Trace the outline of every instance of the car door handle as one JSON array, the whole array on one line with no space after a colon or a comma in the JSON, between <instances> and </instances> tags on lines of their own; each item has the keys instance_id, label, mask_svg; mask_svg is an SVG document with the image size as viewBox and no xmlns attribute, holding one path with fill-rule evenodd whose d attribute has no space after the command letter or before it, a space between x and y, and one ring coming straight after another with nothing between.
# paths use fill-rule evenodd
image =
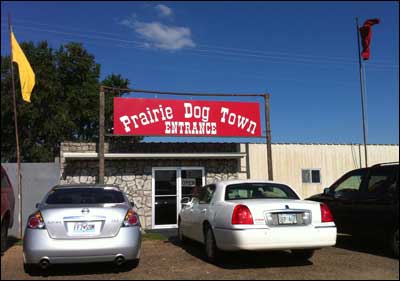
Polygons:
<instances>
[{"instance_id":1,"label":"car door handle","mask_svg":"<svg viewBox=\"0 0 400 281\"><path fill-rule=\"evenodd\" d=\"M201 209L201 213L206 213L207 211L207 209L203 209L202 211Z\"/></svg>"}]
</instances>

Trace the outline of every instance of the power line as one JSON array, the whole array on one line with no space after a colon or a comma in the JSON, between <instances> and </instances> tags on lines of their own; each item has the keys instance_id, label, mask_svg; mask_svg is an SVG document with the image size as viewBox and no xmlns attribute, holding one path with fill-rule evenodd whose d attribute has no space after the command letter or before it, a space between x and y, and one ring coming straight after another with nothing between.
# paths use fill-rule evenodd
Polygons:
<instances>
[{"instance_id":1,"label":"power line","mask_svg":"<svg viewBox=\"0 0 400 281\"><path fill-rule=\"evenodd\" d=\"M91 35L87 35L75 33L67 32L63 31L59 31L52 29L43 29L31 27L22 26L18 25L13 25L13 27L19 27L17 28L32 30L41 31L58 34L67 35L77 36L87 38L97 39L114 41L119 42L128 43L141 44L141 42L137 41L123 39L106 37L102 36Z\"/></svg>"},{"instance_id":2,"label":"power line","mask_svg":"<svg viewBox=\"0 0 400 281\"><path fill-rule=\"evenodd\" d=\"M205 45L202 44L197 46L203 47L207 49L214 49L227 50L243 52L270 55L268 54L277 55L288 55L292 57L307 58L317 58L325 60L328 59L325 57L318 56L312 55L306 55L302 54L294 56L293 57L293 53L283 52L270 52L255 50L236 48L229 47L225 47L209 45ZM86 32L90 32L100 34L112 35L115 36L115 33L101 32L89 30L83 30ZM340 60L348 61L350 59L343 57L329 57L329 59ZM42 25L55 27L52 25L40 23L28 21L20 21L23 22L27 22ZM82 29L81 29L71 29L69 30L82 31ZM381 60L381 62L390 62L390 60ZM357 62L356 59L355 62ZM57 26L60 27L62 26Z\"/></svg>"},{"instance_id":3,"label":"power line","mask_svg":"<svg viewBox=\"0 0 400 281\"><path fill-rule=\"evenodd\" d=\"M192 52L206 54L212 54L208 56L219 57L225 56L224 59L229 58L233 58L237 61L237 56L261 60L268 60L268 63L289 64L316 64L321 67L327 63L333 65L344 67L343 64L352 65L356 64L356 62L341 62L330 60L321 61L314 59L308 59L285 56L273 56L267 55L253 54L242 52L234 51L210 50L197 48L195 49L186 49L185 52ZM80 34L70 32L60 31L52 29L43 29L39 28L29 27L18 25L14 25L21 29L34 30L47 32L56 34L74 36L95 40L105 40L117 42L121 43L125 43L134 44L133 46L129 46L124 48L142 49L140 50L149 49L145 47L143 42L131 40L101 36ZM373 70L378 70L378 68L398 68L398 65L378 64L369 64L374 66L376 68ZM219 48L222 49L236 49L234 48ZM320 64L323 62L325 64Z\"/></svg>"},{"instance_id":4,"label":"power line","mask_svg":"<svg viewBox=\"0 0 400 281\"><path fill-rule=\"evenodd\" d=\"M329 58L317 56L303 55L293 55L292 53L280 52L267 52L263 51L223 47L207 45L198 45L202 49L196 48L196 51L201 52L207 52L212 53L212 52L224 55L235 55L251 57L272 59L293 60L306 62L329 63L338 63L339 60L343 64L355 64L358 62L341 57L329 57ZM58 34L69 35L101 40L107 40L126 43L132 43L143 48L144 42L129 40L113 37L86 35L68 32L52 29L43 29L24 26L17 24L16 26L20 28L54 33ZM398 65L379 63L377 62L370 65L381 67L393 67L398 68ZM101 32L87 30L83 30L86 32L90 32L98 34L115 35L115 33ZM45 24L34 22L19 20L15 22L27 22L45 26L50 26L49 24ZM71 29L69 30L82 31L81 29ZM271 56L271 54L278 54L278 56Z\"/></svg>"},{"instance_id":5,"label":"power line","mask_svg":"<svg viewBox=\"0 0 400 281\"><path fill-rule=\"evenodd\" d=\"M259 54L270 55L285 55L290 57L305 58L312 58L324 60L324 61L328 59L348 62L350 58L342 57L328 57L330 58L319 56L302 54L293 56L293 53L283 52L270 52L254 50L237 48L223 47L207 45L198 45L198 46L207 48L224 50L237 51L242 52ZM381 62L391 62L388 60L381 60Z\"/></svg>"},{"instance_id":6,"label":"power line","mask_svg":"<svg viewBox=\"0 0 400 281\"><path fill-rule=\"evenodd\" d=\"M14 20L14 22L26 23L38 25L54 27L58 27L64 29L65 29L65 26L50 24L46 24L32 21L20 20ZM80 28L69 28L66 30L77 31L82 31L94 33L96 34L109 35L115 36L115 33L107 32L101 32L93 30L83 30Z\"/></svg>"}]
</instances>

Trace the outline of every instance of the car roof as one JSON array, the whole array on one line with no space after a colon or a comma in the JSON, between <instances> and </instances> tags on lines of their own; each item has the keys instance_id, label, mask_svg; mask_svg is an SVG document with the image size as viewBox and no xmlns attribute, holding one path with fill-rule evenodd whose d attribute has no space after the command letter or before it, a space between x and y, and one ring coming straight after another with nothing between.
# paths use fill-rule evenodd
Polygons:
<instances>
[{"instance_id":1,"label":"car roof","mask_svg":"<svg viewBox=\"0 0 400 281\"><path fill-rule=\"evenodd\" d=\"M371 169L372 167L387 166L398 166L399 164L399 162L389 162L385 163L379 163L372 166L371 165Z\"/></svg>"},{"instance_id":2,"label":"car roof","mask_svg":"<svg viewBox=\"0 0 400 281\"><path fill-rule=\"evenodd\" d=\"M119 186L118 185L108 184L66 184L64 185L57 185L53 187L53 190L61 189L80 188L114 188L120 190Z\"/></svg>"},{"instance_id":3,"label":"car roof","mask_svg":"<svg viewBox=\"0 0 400 281\"><path fill-rule=\"evenodd\" d=\"M389 167L393 166L394 167L399 165L399 162L389 162L385 163L380 163L372 165L368 167L359 168L351 170L344 174L346 174L352 172L358 171L369 170L373 168L382 167Z\"/></svg>"},{"instance_id":4,"label":"car roof","mask_svg":"<svg viewBox=\"0 0 400 281\"><path fill-rule=\"evenodd\" d=\"M273 181L262 179L236 179L234 180L226 180L214 182L214 184L226 186L227 185L233 184L250 183L267 183L278 184L289 185L287 184L275 181Z\"/></svg>"}]
</instances>

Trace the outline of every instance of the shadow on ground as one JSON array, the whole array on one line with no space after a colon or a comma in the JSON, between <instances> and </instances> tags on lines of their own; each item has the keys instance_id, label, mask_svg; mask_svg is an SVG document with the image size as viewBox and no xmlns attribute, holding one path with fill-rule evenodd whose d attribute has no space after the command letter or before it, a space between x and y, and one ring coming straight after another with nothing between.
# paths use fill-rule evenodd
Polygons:
<instances>
[{"instance_id":1,"label":"shadow on ground","mask_svg":"<svg viewBox=\"0 0 400 281\"><path fill-rule=\"evenodd\" d=\"M382 236L354 236L348 235L338 234L337 238L337 242L334 247L356 252L364 253L379 256L385 257L394 258L393 255L389 249L389 245L388 241L382 238ZM188 245L183 245L178 241L177 236L177 229L169 229L167 230L161 230L155 231L158 233L166 237L171 243L184 249L189 253L201 259L205 260L203 248L201 244L193 241L189 241ZM246 254L252 256L250 255L254 254L254 258L262 258L265 253L266 256L270 255L283 255L283 258L288 258L289 252L281 252L265 252L264 254L261 252L252 253L252 252ZM239 253L240 254L244 254L247 252ZM236 254L232 256L236 257Z\"/></svg>"},{"instance_id":2,"label":"shadow on ground","mask_svg":"<svg viewBox=\"0 0 400 281\"><path fill-rule=\"evenodd\" d=\"M351 251L359 252L373 255L385 257L394 258L392 254L389 249L389 244L387 240L378 237L366 236L359 236L343 235L339 234L337 237L337 242L335 246L337 248L345 249Z\"/></svg>"},{"instance_id":3,"label":"shadow on ground","mask_svg":"<svg viewBox=\"0 0 400 281\"><path fill-rule=\"evenodd\" d=\"M277 251L259 252L241 251L239 252L223 252L219 261L215 265L224 269L245 269L281 267L304 266L313 265L312 261L299 259L294 258L289 251ZM171 236L163 243L170 243L178 247L181 247L187 253L205 262L207 262L204 250L204 246L202 244L195 241L186 239L184 243L178 240L177 235Z\"/></svg>"},{"instance_id":4,"label":"shadow on ground","mask_svg":"<svg viewBox=\"0 0 400 281\"><path fill-rule=\"evenodd\" d=\"M237 269L252 268L273 267L296 266L304 266L312 264L312 258L309 260L299 260L292 256L289 251L248 252L245 251L241 252L229 253L224 253L220 262L217 266L227 269ZM372 237L368 236L362 237L338 234L337 242L334 247L356 252L364 253L384 257L394 258L389 248L387 241L378 237ZM168 230L168 232L164 233L170 243L185 250L189 254L201 260L206 261L204 250L204 246L200 243L188 239L185 243L180 242L176 235L176 230ZM160 234L164 234L161 230Z\"/></svg>"},{"instance_id":5,"label":"shadow on ground","mask_svg":"<svg viewBox=\"0 0 400 281\"><path fill-rule=\"evenodd\" d=\"M15 245L22 245L22 240L16 237L12 236L8 236L7 243L7 248L11 248L12 247Z\"/></svg>"},{"instance_id":6,"label":"shadow on ground","mask_svg":"<svg viewBox=\"0 0 400 281\"><path fill-rule=\"evenodd\" d=\"M1 252L1 256L3 256L8 249L16 245L22 245L22 241L20 239L13 236L8 236L7 241L7 246L4 252Z\"/></svg>"},{"instance_id":7,"label":"shadow on ground","mask_svg":"<svg viewBox=\"0 0 400 281\"><path fill-rule=\"evenodd\" d=\"M225 269L245 269L264 268L283 267L306 266L312 265L313 257L309 260L303 260L293 257L289 251L248 252L243 250L242 252L225 252L216 266ZM135 268L129 264L121 267L117 267L112 263L91 263L89 264L82 264L54 265L46 271L36 270L30 272L30 275L37 276L64 276L83 275L106 274L112 274L120 272L127 272ZM387 249L387 242L374 238L364 238L340 235L337 238L336 248L386 257L392 257L390 253ZM160 243L168 243L181 248L188 254L202 261L207 262L204 251L204 246L200 243L188 239L183 243L179 241L176 235L176 229L153 231L149 233L157 233L165 237ZM11 245L21 242L16 239L10 242Z\"/></svg>"},{"instance_id":8,"label":"shadow on ground","mask_svg":"<svg viewBox=\"0 0 400 281\"><path fill-rule=\"evenodd\" d=\"M112 263L84 263L82 264L59 264L53 265L46 270L42 270L39 268L34 267L30 269L27 273L32 276L41 276L43 277L60 276L89 275L104 274L113 274L122 272L126 272L130 271L137 266L130 263L119 267Z\"/></svg>"}]
</instances>

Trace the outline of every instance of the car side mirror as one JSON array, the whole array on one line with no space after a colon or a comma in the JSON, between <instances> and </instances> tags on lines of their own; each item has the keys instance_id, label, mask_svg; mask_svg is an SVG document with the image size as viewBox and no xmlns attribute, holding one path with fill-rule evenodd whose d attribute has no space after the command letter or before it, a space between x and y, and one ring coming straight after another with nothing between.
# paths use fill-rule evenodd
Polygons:
<instances>
[{"instance_id":1,"label":"car side mirror","mask_svg":"<svg viewBox=\"0 0 400 281\"><path fill-rule=\"evenodd\" d=\"M136 206L135 205L134 201L131 201L130 204L132 208Z\"/></svg>"},{"instance_id":2,"label":"car side mirror","mask_svg":"<svg viewBox=\"0 0 400 281\"><path fill-rule=\"evenodd\" d=\"M36 203L35 206L36 210L37 209L40 207L40 203Z\"/></svg>"},{"instance_id":3,"label":"car side mirror","mask_svg":"<svg viewBox=\"0 0 400 281\"><path fill-rule=\"evenodd\" d=\"M189 197L183 197L181 200L181 204L187 204L191 201Z\"/></svg>"},{"instance_id":4,"label":"car side mirror","mask_svg":"<svg viewBox=\"0 0 400 281\"><path fill-rule=\"evenodd\" d=\"M192 205L192 201L189 197L185 197L181 199L182 208L187 208L191 206Z\"/></svg>"},{"instance_id":5,"label":"car side mirror","mask_svg":"<svg viewBox=\"0 0 400 281\"><path fill-rule=\"evenodd\" d=\"M324 188L323 193L325 195L330 195L331 193L330 188Z\"/></svg>"}]
</instances>

